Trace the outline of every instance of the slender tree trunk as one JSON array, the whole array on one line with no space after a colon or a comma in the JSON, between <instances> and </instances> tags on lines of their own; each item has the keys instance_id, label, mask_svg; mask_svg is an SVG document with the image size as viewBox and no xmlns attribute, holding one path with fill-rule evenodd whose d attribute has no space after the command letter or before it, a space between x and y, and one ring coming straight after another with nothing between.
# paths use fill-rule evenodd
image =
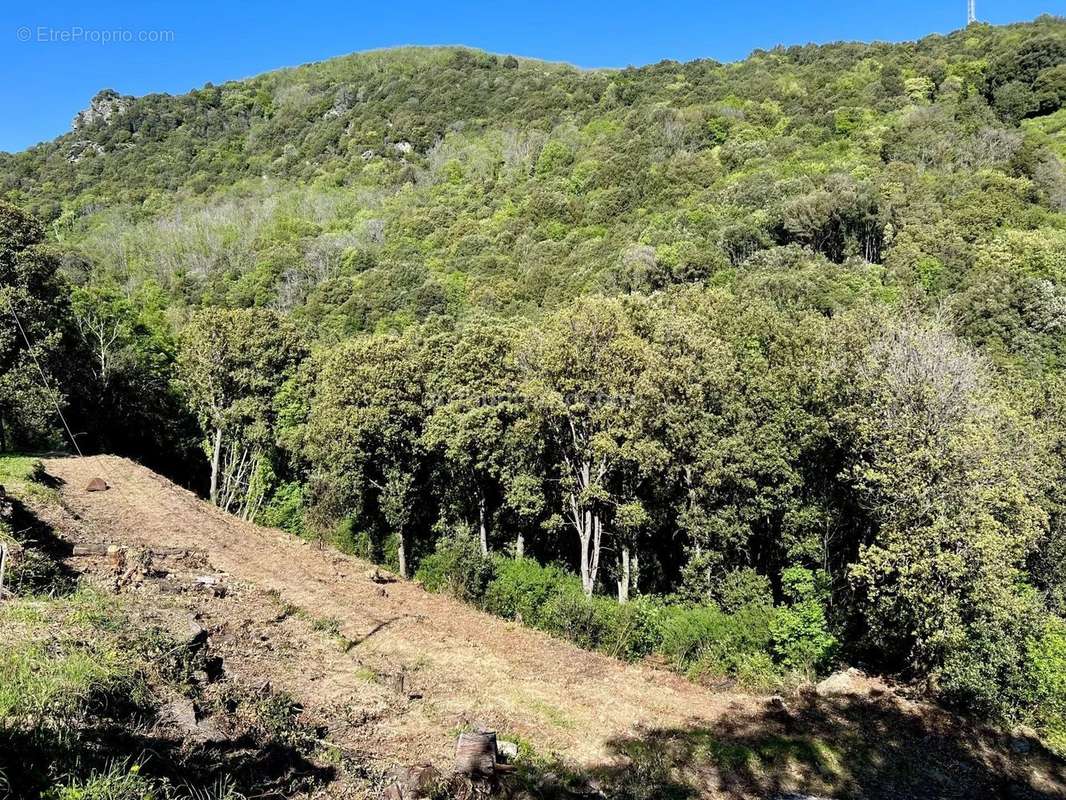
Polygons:
<instances>
[{"instance_id":1,"label":"slender tree trunk","mask_svg":"<svg viewBox=\"0 0 1066 800\"><path fill-rule=\"evenodd\" d=\"M0 414L0 452L8 452L6 427L4 423L4 418L2 414Z\"/></svg>"},{"instance_id":2,"label":"slender tree trunk","mask_svg":"<svg viewBox=\"0 0 1066 800\"><path fill-rule=\"evenodd\" d=\"M479 534L480 547L482 555L488 555L489 550L488 545L488 535L486 517L486 502L483 490L479 490L478 495Z\"/></svg>"},{"instance_id":3,"label":"slender tree trunk","mask_svg":"<svg viewBox=\"0 0 1066 800\"><path fill-rule=\"evenodd\" d=\"M623 544L620 549L619 558L618 603L624 604L629 601L631 580L631 557L630 548L628 544Z\"/></svg>"},{"instance_id":4,"label":"slender tree trunk","mask_svg":"<svg viewBox=\"0 0 1066 800\"><path fill-rule=\"evenodd\" d=\"M221 427L217 427L215 433L213 452L211 468L210 491L210 499L213 504L218 505L219 478L222 446L223 431Z\"/></svg>"},{"instance_id":5,"label":"slender tree trunk","mask_svg":"<svg viewBox=\"0 0 1066 800\"><path fill-rule=\"evenodd\" d=\"M581 548L580 559L581 576L584 591L587 596L591 597L594 591L597 579L602 538L602 522L598 514L591 511L586 510L580 519L581 525L579 536Z\"/></svg>"},{"instance_id":6,"label":"slender tree trunk","mask_svg":"<svg viewBox=\"0 0 1066 800\"><path fill-rule=\"evenodd\" d=\"M405 541L403 533L398 533L397 555L398 561L399 573L402 578L407 579L408 577Z\"/></svg>"}]
</instances>

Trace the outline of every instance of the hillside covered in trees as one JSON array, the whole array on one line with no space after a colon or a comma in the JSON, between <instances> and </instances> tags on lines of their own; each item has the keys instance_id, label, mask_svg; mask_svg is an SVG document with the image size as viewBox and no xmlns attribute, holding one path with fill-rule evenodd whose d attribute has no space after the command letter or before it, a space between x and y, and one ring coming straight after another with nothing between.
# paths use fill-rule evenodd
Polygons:
<instances>
[{"instance_id":1,"label":"hillside covered in trees","mask_svg":"<svg viewBox=\"0 0 1066 800\"><path fill-rule=\"evenodd\" d=\"M913 43L778 47L729 65L707 60L596 72L456 48L406 49L353 55L176 96L99 94L68 135L0 160L0 288L26 332L7 314L0 325L0 439L5 450L63 447L63 432L37 368L49 375L83 450L131 455L202 491L227 511L360 553L500 614L625 658L659 654L693 677L733 677L761 689L785 685L843 662L869 664L974 715L1037 725L1055 747L1066 748L1066 20L1044 17L1026 25L972 27Z\"/></svg>"}]
</instances>

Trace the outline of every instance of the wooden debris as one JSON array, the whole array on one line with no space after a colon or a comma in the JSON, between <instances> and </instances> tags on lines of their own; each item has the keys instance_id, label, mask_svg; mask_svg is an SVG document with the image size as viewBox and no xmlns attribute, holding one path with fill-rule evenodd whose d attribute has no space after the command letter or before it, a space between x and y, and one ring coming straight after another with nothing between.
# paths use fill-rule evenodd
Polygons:
<instances>
[{"instance_id":1,"label":"wooden debris","mask_svg":"<svg viewBox=\"0 0 1066 800\"><path fill-rule=\"evenodd\" d=\"M396 582L396 577L392 575L392 574L377 567L374 567L367 572L367 578L372 582L378 584L384 584Z\"/></svg>"},{"instance_id":2,"label":"wooden debris","mask_svg":"<svg viewBox=\"0 0 1066 800\"><path fill-rule=\"evenodd\" d=\"M72 555L76 557L101 556L109 554L111 548L118 545L102 543L84 543L72 545ZM144 553L154 558L164 558L168 557L183 558L190 556L195 552L187 548L173 547L154 547L143 549Z\"/></svg>"},{"instance_id":3,"label":"wooden debris","mask_svg":"<svg viewBox=\"0 0 1066 800\"><path fill-rule=\"evenodd\" d=\"M455 771L459 773L474 776L489 777L495 774L497 763L497 739L495 731L463 733L459 736L456 751Z\"/></svg>"}]
</instances>

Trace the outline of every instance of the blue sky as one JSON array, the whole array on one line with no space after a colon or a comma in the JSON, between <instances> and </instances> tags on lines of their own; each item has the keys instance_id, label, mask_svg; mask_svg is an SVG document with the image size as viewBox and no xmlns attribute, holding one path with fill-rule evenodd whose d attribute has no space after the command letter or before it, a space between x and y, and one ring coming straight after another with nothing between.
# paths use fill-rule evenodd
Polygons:
<instances>
[{"instance_id":1,"label":"blue sky","mask_svg":"<svg viewBox=\"0 0 1066 800\"><path fill-rule=\"evenodd\" d=\"M0 150L18 150L67 131L73 115L102 87L136 95L156 91L180 93L196 87L360 50L406 44L464 44L492 51L565 61L585 67L640 65L668 58L682 60L702 57L733 61L762 46L843 40L904 40L955 29L965 23L965 0L897 0L879 3L850 0L657 0L484 2L437 0L400 0L393 2L327 2L323 1L239 3L184 1L95 2L55 0L46 4L6 3L0 13L0 100L5 112L0 119ZM1042 13L1066 14L1066 0L977 0L979 19L995 23L1032 19Z\"/></svg>"}]
</instances>

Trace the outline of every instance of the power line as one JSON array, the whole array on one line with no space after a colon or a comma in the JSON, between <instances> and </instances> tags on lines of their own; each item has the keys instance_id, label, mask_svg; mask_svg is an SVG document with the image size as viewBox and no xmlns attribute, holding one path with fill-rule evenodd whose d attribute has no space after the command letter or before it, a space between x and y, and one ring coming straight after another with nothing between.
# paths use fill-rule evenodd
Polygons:
<instances>
[{"instance_id":1,"label":"power line","mask_svg":"<svg viewBox=\"0 0 1066 800\"><path fill-rule=\"evenodd\" d=\"M83 456L82 452L63 413L59 402L58 391L51 388L46 375L34 351L28 336L16 312L10 296L7 297L9 312L15 321L30 356L39 372L44 388L51 396L52 401L65 429L78 456Z\"/></svg>"}]
</instances>

